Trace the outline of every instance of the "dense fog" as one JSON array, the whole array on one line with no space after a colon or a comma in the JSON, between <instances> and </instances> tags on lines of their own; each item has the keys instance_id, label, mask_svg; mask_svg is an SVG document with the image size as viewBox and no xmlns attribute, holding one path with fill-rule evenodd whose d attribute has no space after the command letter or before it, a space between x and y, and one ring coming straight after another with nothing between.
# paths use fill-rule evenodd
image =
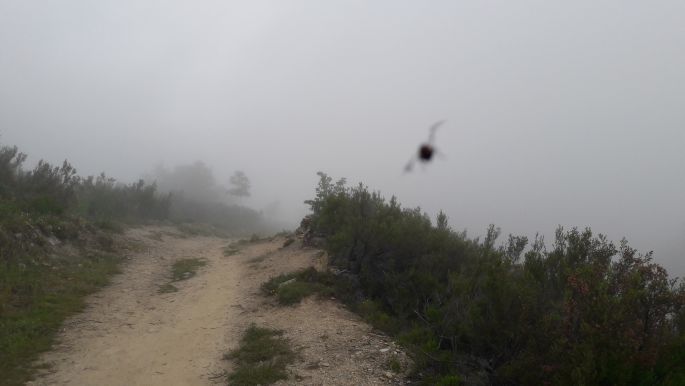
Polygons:
<instances>
[{"instance_id":1,"label":"dense fog","mask_svg":"<svg viewBox=\"0 0 685 386\"><path fill-rule=\"evenodd\" d=\"M404 206L419 206L432 215L444 209L453 228L478 236L493 222L505 233L552 236L557 225L588 227L617 241L625 236L640 251L654 250L656 259L676 275L685 275L685 172L685 140L683 98L685 91L685 4L681 1L642 2L449 1L243 1L64 1L34 2L7 0L0 2L0 143L19 146L34 164L41 158L58 163L67 158L83 175L105 173L120 180L159 179L160 189L178 190L172 179L159 178L203 162L212 177L197 175L199 181L211 181L210 189L190 193L251 207L294 227L307 211L303 201L313 195L318 170L397 196ZM443 118L447 122L436 131L435 145L441 154L430 163L404 174L404 166L428 134L428 126ZM230 194L232 176L239 171L249 178L251 195Z\"/></svg>"}]
</instances>

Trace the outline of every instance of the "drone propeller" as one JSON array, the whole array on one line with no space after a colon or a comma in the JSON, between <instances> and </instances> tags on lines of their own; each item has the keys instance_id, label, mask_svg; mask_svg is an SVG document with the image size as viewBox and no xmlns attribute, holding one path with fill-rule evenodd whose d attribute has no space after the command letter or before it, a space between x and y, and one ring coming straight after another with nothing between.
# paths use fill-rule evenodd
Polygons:
<instances>
[{"instance_id":1,"label":"drone propeller","mask_svg":"<svg viewBox=\"0 0 685 386\"><path fill-rule=\"evenodd\" d=\"M443 120L440 120L432 125L429 130L430 131L428 143L432 145L434 141L435 135L436 130L443 124L447 121Z\"/></svg>"}]
</instances>

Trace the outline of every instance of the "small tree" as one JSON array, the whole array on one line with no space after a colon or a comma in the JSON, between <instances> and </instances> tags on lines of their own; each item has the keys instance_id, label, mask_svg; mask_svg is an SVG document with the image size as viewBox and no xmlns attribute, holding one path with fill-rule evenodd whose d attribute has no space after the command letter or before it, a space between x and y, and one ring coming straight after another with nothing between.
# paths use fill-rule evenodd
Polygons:
<instances>
[{"instance_id":1,"label":"small tree","mask_svg":"<svg viewBox=\"0 0 685 386\"><path fill-rule=\"evenodd\" d=\"M438 213L437 217L437 221L436 228L440 230L445 231L449 230L448 217L442 210Z\"/></svg>"},{"instance_id":2,"label":"small tree","mask_svg":"<svg viewBox=\"0 0 685 386\"><path fill-rule=\"evenodd\" d=\"M4 146L0 148L0 196L7 197L15 193L18 178L21 172L21 166L26 159L26 155L19 152L17 146L10 147Z\"/></svg>"},{"instance_id":3,"label":"small tree","mask_svg":"<svg viewBox=\"0 0 685 386\"><path fill-rule=\"evenodd\" d=\"M250 197L250 182L248 178L244 172L240 171L236 171L233 176L231 176L229 180L231 185L231 187L228 191L229 194L234 196L241 197Z\"/></svg>"}]
</instances>

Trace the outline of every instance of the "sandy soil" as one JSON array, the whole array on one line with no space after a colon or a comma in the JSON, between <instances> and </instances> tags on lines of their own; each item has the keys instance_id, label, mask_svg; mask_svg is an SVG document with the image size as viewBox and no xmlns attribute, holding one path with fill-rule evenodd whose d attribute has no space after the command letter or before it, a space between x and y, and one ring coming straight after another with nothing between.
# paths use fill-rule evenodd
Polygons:
<instances>
[{"instance_id":1,"label":"sandy soil","mask_svg":"<svg viewBox=\"0 0 685 386\"><path fill-rule=\"evenodd\" d=\"M298 245L282 248L283 238L246 245L237 255L226 257L222 253L229 240L211 237L185 237L172 228L147 227L130 230L126 236L144 247L132 256L111 285L89 298L87 310L66 321L55 350L44 355L40 362L50 366L32 385L205 385L226 384L225 374L231 370L232 363L222 359L223 354L237 346L242 333L250 323L284 330L300 354L297 363L290 369L291 379L278 384L348 385L403 384L405 378L388 370L388 363L393 357L408 369L408 357L389 339L374 331L357 317L332 300L308 299L296 307L280 307L260 293L259 286L271 276L309 266L321 266L326 263L320 251L300 249ZM169 281L170 265L180 258L200 258L208 262L194 277L174 284L180 291L166 294L158 293L159 287Z\"/></svg>"}]
</instances>

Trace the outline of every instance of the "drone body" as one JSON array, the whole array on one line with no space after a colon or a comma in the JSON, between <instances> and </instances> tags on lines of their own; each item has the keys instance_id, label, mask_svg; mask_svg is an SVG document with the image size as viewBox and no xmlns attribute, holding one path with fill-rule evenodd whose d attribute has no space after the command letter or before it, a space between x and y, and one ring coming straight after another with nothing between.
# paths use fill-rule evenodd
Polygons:
<instances>
[{"instance_id":1,"label":"drone body","mask_svg":"<svg viewBox=\"0 0 685 386\"><path fill-rule=\"evenodd\" d=\"M430 162L436 152L436 150L433 144L437 128L442 125L446 121L442 120L437 122L430 127L429 139L428 142L421 144L416 155L411 158L409 162L405 167L405 172L409 172L413 170L414 162L417 160L423 163Z\"/></svg>"},{"instance_id":2,"label":"drone body","mask_svg":"<svg viewBox=\"0 0 685 386\"><path fill-rule=\"evenodd\" d=\"M418 156L421 161L427 162L431 160L434 152L434 149L432 145L428 144L422 144L419 149Z\"/></svg>"}]
</instances>

